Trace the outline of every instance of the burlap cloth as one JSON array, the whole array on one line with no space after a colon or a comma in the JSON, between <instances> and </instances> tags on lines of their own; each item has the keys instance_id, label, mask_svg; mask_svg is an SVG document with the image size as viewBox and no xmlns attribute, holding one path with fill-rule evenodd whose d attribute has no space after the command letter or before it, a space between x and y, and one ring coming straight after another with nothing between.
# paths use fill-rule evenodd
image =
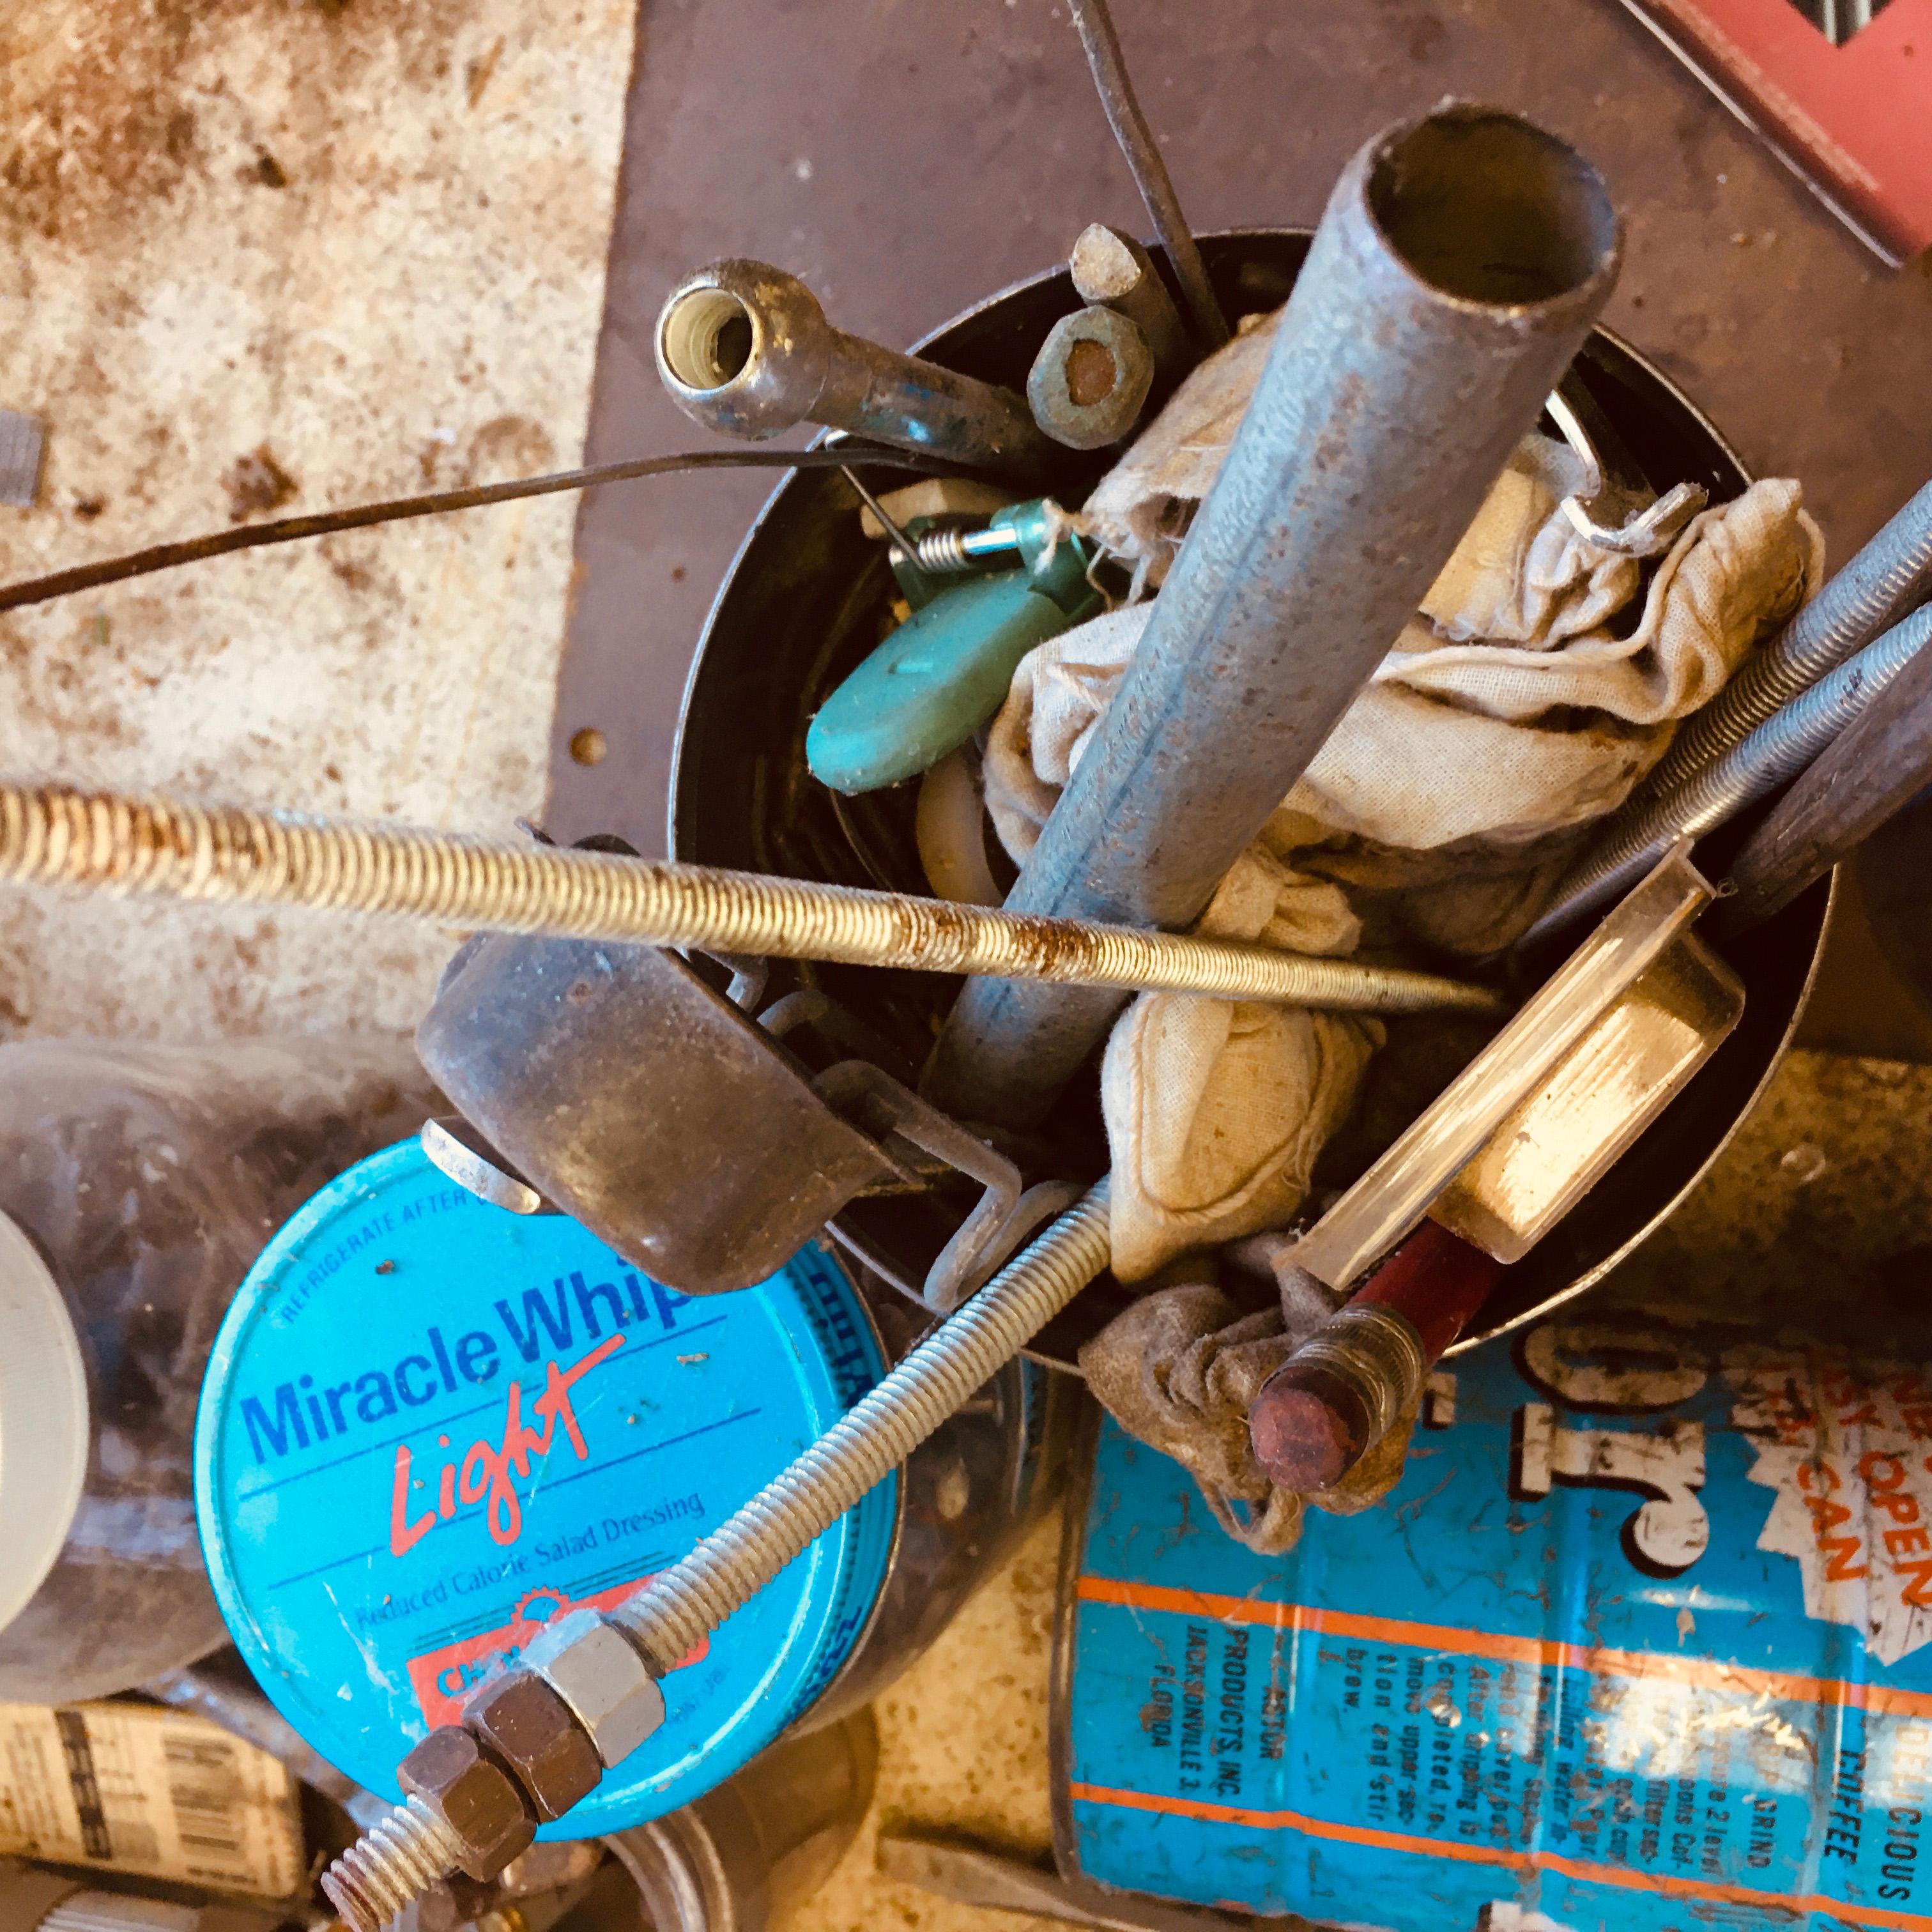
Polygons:
<instances>
[{"instance_id":1,"label":"burlap cloth","mask_svg":"<svg viewBox=\"0 0 1932 1932\"><path fill-rule=\"evenodd\" d=\"M1522 443L1419 610L1262 835L1222 884L1196 929L1312 952L1400 959L1427 951L1480 956L1510 944L1538 914L1590 824L1617 807L1662 756L1678 721L1707 701L1822 580L1822 542L1793 481L1768 480L1696 518L1649 564L1588 544L1558 508L1582 480L1581 464L1564 445L1534 435ZM1288 1223L1301 1203L1320 1147L1347 1115L1382 1030L1373 1020L1178 994L1140 995L1117 1022L1102 1060L1102 1094L1112 1155L1114 1269L1124 1281L1143 1280L1175 1258ZM1082 1356L1091 1382L1123 1424L1193 1468L1219 1518L1257 1548L1287 1547L1300 1520L1298 1500L1273 1496L1246 1450L1246 1400L1291 1342L1193 1286L1150 1295ZM1110 703L1151 612L1138 602L1039 646L1020 663L986 752L986 805L1007 851L1022 862ZM1268 352L1272 317L1204 363L1089 500L1079 525L1136 573L1136 594L1159 584L1222 458ZM1378 1494L1400 1474L1401 1444L1389 1468L1351 1480L1346 1495Z\"/></svg>"},{"instance_id":2,"label":"burlap cloth","mask_svg":"<svg viewBox=\"0 0 1932 1932\"><path fill-rule=\"evenodd\" d=\"M1618 805L1666 750L1676 722L1713 696L1748 652L1817 585L1822 545L1793 482L1768 480L1694 519L1652 570L1638 604L1642 565L1582 540L1557 507L1580 468L1567 448L1537 436L1520 448L1414 619L1200 920L1198 930L1319 953L1400 956L1404 947L1478 955L1509 944L1539 913L1587 826ZM1138 1280L1177 1254L1285 1222L1301 1201L1315 1154L1347 1112L1380 1030L1372 1021L1161 993L1139 997L1117 1023L1103 1060L1102 1095L1113 1159L1115 1272ZM1039 647L1022 660L990 734L985 762L987 808L1010 854L1023 861L1116 690L1153 608L1144 602L1107 614ZM1229 434L1240 413L1203 381L1220 362L1249 374L1255 330L1203 365L1095 496L1084 518L1100 541L1132 544L1174 522L1174 471L1204 488L1211 436ZM1150 520L1122 504L1128 474L1140 476L1141 502L1168 505Z\"/></svg>"}]
</instances>

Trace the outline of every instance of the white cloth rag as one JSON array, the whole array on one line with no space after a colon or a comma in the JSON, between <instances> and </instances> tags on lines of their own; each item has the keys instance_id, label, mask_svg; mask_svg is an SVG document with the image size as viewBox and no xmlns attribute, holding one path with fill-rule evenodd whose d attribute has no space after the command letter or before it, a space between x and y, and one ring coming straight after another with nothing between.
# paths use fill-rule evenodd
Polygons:
<instances>
[{"instance_id":1,"label":"white cloth rag","mask_svg":"<svg viewBox=\"0 0 1932 1932\"><path fill-rule=\"evenodd\" d=\"M1587 543L1557 508L1581 470L1568 448L1538 436L1526 440L1412 622L1258 840L1223 883L1196 929L1327 955L1414 943L1475 956L1509 944L1538 914L1588 824L1618 806L1666 750L1676 722L1711 698L1748 652L1817 588L1822 543L1793 482L1766 481L1692 521L1656 568L1634 622L1614 623L1640 585L1640 564ZM1116 1024L1102 1062L1102 1101L1113 1162L1112 1230L1116 1274L1141 1280L1178 1254L1284 1224L1300 1204L1321 1145L1346 1115L1381 1031L1373 1021L1165 993L1140 995ZM986 806L1008 852L1022 862L1109 704L1152 611L1145 602L1106 614L1038 647L1020 663L986 752ZM1246 401L1201 380L1221 362L1252 382L1265 352L1265 328L1238 339L1190 379L1142 443L1161 438L1168 415L1208 395L1151 467L1138 445L1089 500L1085 526L1156 578L1193 490L1206 488Z\"/></svg>"}]
</instances>

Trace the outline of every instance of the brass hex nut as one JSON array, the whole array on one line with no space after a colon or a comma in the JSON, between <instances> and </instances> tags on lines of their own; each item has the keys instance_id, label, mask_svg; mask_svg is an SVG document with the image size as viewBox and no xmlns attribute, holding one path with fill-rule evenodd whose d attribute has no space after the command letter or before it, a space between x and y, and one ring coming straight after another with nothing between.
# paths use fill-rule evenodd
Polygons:
<instances>
[{"instance_id":1,"label":"brass hex nut","mask_svg":"<svg viewBox=\"0 0 1932 1932\"><path fill-rule=\"evenodd\" d=\"M478 1880L490 1879L532 1844L537 1822L530 1804L510 1774L466 1729L445 1726L431 1732L410 1752L398 1766L398 1778L404 1793L419 1798L443 1820L464 1848L459 1862L461 1870Z\"/></svg>"},{"instance_id":2,"label":"brass hex nut","mask_svg":"<svg viewBox=\"0 0 1932 1932\"><path fill-rule=\"evenodd\" d=\"M602 1769L595 1744L563 1698L539 1676L520 1667L483 1686L465 1705L464 1727L508 1766L523 1785L542 1820L555 1820L596 1788Z\"/></svg>"}]
</instances>

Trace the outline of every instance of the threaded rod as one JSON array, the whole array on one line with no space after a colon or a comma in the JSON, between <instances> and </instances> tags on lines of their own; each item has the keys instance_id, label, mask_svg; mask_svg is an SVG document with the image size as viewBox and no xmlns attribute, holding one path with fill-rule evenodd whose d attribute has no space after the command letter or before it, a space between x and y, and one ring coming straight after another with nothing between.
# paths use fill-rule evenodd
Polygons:
<instances>
[{"instance_id":1,"label":"threaded rod","mask_svg":"<svg viewBox=\"0 0 1932 1932\"><path fill-rule=\"evenodd\" d=\"M321 1876L322 1888L352 1932L380 1932L412 1903L458 1869L461 1845L448 1824L413 1794L335 1860Z\"/></svg>"},{"instance_id":2,"label":"threaded rod","mask_svg":"<svg viewBox=\"0 0 1932 1932\"><path fill-rule=\"evenodd\" d=\"M1108 1184L1104 1179L895 1368L821 1438L679 1562L656 1575L648 1586L610 1612L662 1676L890 1473L1110 1262Z\"/></svg>"},{"instance_id":3,"label":"threaded rod","mask_svg":"<svg viewBox=\"0 0 1932 1932\"><path fill-rule=\"evenodd\" d=\"M1664 758L1632 802L1634 807L1680 788L1810 686L1904 616L1932 589L1932 483L1924 486L1770 642L1748 660L1718 695L1684 722Z\"/></svg>"},{"instance_id":4,"label":"threaded rod","mask_svg":"<svg viewBox=\"0 0 1932 1932\"><path fill-rule=\"evenodd\" d=\"M1040 979L1075 985L1184 992L1310 1007L1382 1012L1496 1010L1499 999L1489 989L1432 974L1286 953L1253 944L1006 912L920 897L373 822L0 782L0 880L206 902L276 904L400 916L434 924L943 972Z\"/></svg>"},{"instance_id":5,"label":"threaded rod","mask_svg":"<svg viewBox=\"0 0 1932 1932\"><path fill-rule=\"evenodd\" d=\"M1811 685L1721 755L1696 770L1686 782L1606 830L1604 842L1588 854L1559 888L1558 897L1521 943L1534 944L1625 889L1677 838L1686 834L1700 838L1794 777L1818 756L1894 681L1916 655L1932 644L1932 606L1913 613Z\"/></svg>"}]
</instances>

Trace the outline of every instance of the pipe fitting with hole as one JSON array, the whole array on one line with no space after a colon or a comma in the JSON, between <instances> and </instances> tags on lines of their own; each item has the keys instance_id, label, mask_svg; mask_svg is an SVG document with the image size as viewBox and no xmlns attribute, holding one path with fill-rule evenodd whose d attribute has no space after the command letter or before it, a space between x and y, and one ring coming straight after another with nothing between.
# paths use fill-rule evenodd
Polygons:
<instances>
[{"instance_id":1,"label":"pipe fitting with hole","mask_svg":"<svg viewBox=\"0 0 1932 1932\"><path fill-rule=\"evenodd\" d=\"M1060 319L1049 332L1031 368L1028 383L1028 399L1038 427L1060 444L1081 451L1104 448L1125 439L1136 427L1154 380L1155 360L1142 331L1126 316L1104 306L1091 306Z\"/></svg>"},{"instance_id":2,"label":"pipe fitting with hole","mask_svg":"<svg viewBox=\"0 0 1932 1932\"><path fill-rule=\"evenodd\" d=\"M672 398L691 419L725 435L764 440L806 422L1002 473L1030 476L1057 459L1057 446L1036 428L1024 400L1015 392L890 350L832 327L812 292L793 275L764 262L734 258L698 270L674 289L658 317L655 342L659 375Z\"/></svg>"}]
</instances>

